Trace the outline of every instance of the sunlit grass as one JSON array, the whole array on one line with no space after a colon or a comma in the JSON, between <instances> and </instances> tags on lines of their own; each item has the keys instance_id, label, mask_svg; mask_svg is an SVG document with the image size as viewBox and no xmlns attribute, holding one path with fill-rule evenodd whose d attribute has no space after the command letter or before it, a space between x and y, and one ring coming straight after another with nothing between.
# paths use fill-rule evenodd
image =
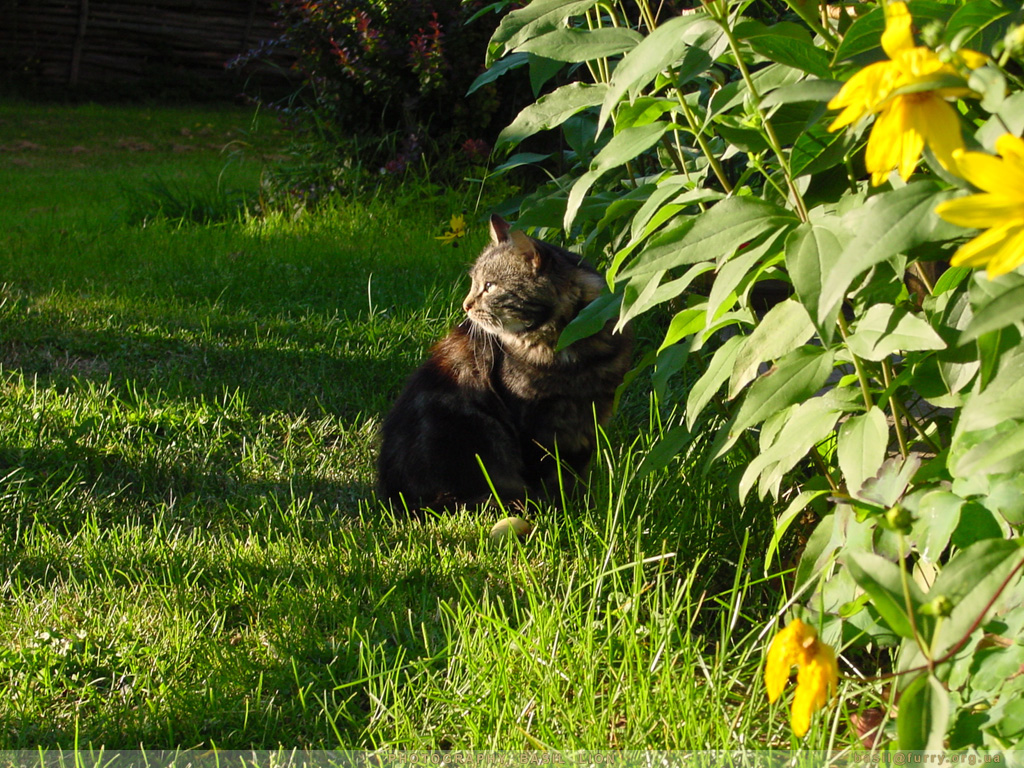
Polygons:
<instances>
[{"instance_id":1,"label":"sunlit grass","mask_svg":"<svg viewBox=\"0 0 1024 768\"><path fill-rule=\"evenodd\" d=\"M529 511L537 529L526 541L497 544L487 537L496 509L411 520L384 509L372 492L376 428L405 377L456 318L467 266L486 235L478 224L456 250L433 239L455 210L471 209L477 190L393 201L338 201L318 214L226 217L197 226L165 216L125 218L130 193L171 168L182 186L200 188L230 161L233 186L257 197L262 164L274 145L229 159L219 150L78 153L83 167L61 166L62 146L119 131L159 147L184 125L217 125L220 132L250 130L251 115L89 110L46 111L46 120L68 119L68 134L49 123L39 148L0 158L0 265L0 610L0 744L6 748L83 744L113 748L222 747L611 748L720 749L779 740L785 720L768 718L756 672L762 648L756 634L777 603L754 561L770 535L768 512L739 512L722 474L707 478L681 461L650 475L637 471L664 417L641 384L629 391L597 458L590 493L561 511L543 505ZM0 145L20 141L19 107L0 107ZM6 162L32 153L29 166Z\"/></svg>"}]
</instances>

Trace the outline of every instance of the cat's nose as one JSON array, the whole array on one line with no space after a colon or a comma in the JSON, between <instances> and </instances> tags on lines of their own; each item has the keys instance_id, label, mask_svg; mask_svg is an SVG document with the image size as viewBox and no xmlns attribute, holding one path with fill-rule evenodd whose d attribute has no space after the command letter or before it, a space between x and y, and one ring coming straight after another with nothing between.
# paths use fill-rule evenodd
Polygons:
<instances>
[{"instance_id":1,"label":"cat's nose","mask_svg":"<svg viewBox=\"0 0 1024 768\"><path fill-rule=\"evenodd\" d=\"M471 297L467 297L464 301L462 305L463 310L467 313L471 310L475 303L474 299Z\"/></svg>"}]
</instances>

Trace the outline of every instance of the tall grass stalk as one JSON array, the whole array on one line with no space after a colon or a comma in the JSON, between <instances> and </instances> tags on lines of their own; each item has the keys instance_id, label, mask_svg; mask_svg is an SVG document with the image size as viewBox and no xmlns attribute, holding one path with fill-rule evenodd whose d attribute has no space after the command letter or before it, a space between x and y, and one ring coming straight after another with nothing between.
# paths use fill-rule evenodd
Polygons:
<instances>
[{"instance_id":1,"label":"tall grass stalk","mask_svg":"<svg viewBox=\"0 0 1024 768\"><path fill-rule=\"evenodd\" d=\"M374 747L715 749L776 742L784 726L767 718L756 676L761 642L749 633L775 604L770 586L755 579L749 551L771 531L766 517L740 517L720 478L703 479L682 461L649 475L640 467L653 438L670 420L638 385L629 392L595 462L589 494L558 509L541 504L528 512L537 528L525 542L494 543L487 537L497 509L413 519L383 507L372 492L376 432L382 414L430 343L456 320L466 267L486 235L477 225L459 249L441 247L433 237L477 190L421 199L341 201L307 216L225 216L184 226L165 215L138 225L101 202L174 162L185 189L225 158L217 151L109 155L108 150L80 153L81 165L57 173L60 132L45 121L69 118L49 108L35 115L50 143L20 164L0 165L0 186L10 203L0 213L0 581L0 747ZM75 116L143 138L183 123L248 126L249 115L111 114L91 108ZM258 190L260 159L234 164L238 189Z\"/></svg>"}]
</instances>

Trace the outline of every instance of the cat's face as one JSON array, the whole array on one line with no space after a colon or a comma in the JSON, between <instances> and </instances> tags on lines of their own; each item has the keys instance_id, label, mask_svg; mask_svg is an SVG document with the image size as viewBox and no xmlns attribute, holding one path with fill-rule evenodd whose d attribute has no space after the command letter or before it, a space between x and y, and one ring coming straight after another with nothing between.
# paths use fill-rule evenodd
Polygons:
<instances>
[{"instance_id":1,"label":"cat's face","mask_svg":"<svg viewBox=\"0 0 1024 768\"><path fill-rule=\"evenodd\" d=\"M483 329L500 337L517 336L539 328L551 318L558 300L557 288L545 271L541 257L532 241L523 232L509 232L507 224L497 219L504 227L491 221L492 243L483 251L470 271L472 286L462 306L471 320Z\"/></svg>"}]
</instances>

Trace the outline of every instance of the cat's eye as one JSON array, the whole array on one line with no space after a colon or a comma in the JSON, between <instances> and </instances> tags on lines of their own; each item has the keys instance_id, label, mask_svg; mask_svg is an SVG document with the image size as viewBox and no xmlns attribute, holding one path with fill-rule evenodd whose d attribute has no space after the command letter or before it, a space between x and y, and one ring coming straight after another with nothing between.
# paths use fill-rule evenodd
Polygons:
<instances>
[{"instance_id":1,"label":"cat's eye","mask_svg":"<svg viewBox=\"0 0 1024 768\"><path fill-rule=\"evenodd\" d=\"M494 283L490 282L485 282L483 288L483 292L486 293L493 289L495 287Z\"/></svg>"}]
</instances>

